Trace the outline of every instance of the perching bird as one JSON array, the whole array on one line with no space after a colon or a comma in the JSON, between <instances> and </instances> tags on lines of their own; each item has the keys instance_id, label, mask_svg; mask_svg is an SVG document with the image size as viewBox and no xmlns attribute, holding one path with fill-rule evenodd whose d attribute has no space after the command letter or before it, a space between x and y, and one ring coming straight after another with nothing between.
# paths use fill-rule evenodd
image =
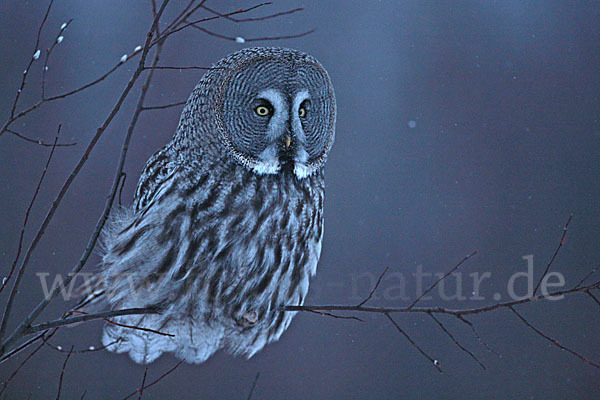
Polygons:
<instances>
[{"instance_id":1,"label":"perching bird","mask_svg":"<svg viewBox=\"0 0 600 400\"><path fill-rule=\"evenodd\" d=\"M128 354L137 363L151 363L164 352L172 352L179 358L191 363L201 363L221 347L232 354L250 357L270 342L277 340L290 323L294 313L279 311L280 306L302 304L307 293L310 277L315 273L320 254L323 232L324 164L334 141L336 106L333 88L326 70L311 56L295 50L279 48L252 48L239 51L218 62L201 80L189 97L172 140L149 159L138 183L133 206L118 213L108 225L103 237L104 255L95 290L87 300L116 309L156 306L160 313L117 317L104 328L102 342L111 351Z\"/></svg>"}]
</instances>

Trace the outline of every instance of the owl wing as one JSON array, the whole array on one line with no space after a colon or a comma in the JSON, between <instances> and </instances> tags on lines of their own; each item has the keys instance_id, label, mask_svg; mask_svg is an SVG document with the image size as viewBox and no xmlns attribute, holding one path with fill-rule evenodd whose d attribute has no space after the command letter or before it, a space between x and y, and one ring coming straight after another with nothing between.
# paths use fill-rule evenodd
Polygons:
<instances>
[{"instance_id":1,"label":"owl wing","mask_svg":"<svg viewBox=\"0 0 600 400\"><path fill-rule=\"evenodd\" d=\"M144 208L154 196L161 185L171 174L175 167L171 158L171 149L169 144L156 152L147 162L138 182L134 199L134 209L137 211Z\"/></svg>"}]
</instances>

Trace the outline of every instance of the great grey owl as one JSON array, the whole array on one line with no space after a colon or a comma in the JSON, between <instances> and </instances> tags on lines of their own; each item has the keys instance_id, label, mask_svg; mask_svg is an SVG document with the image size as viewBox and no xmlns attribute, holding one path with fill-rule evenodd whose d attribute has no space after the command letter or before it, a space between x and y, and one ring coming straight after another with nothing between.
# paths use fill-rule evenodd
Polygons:
<instances>
[{"instance_id":1,"label":"great grey owl","mask_svg":"<svg viewBox=\"0 0 600 400\"><path fill-rule=\"evenodd\" d=\"M137 363L150 363L166 351L190 363L201 363L221 347L232 354L250 357L270 342L277 340L290 323L294 313L280 311L280 306L302 304L320 255L323 232L324 164L334 140L336 106L333 88L327 72L315 58L299 51L280 48L249 48L237 52L220 61L204 75L189 97L173 139L149 159L138 183L133 206L119 211L103 234L103 266L86 301L114 309L155 306L159 313L118 317L104 328L102 342L111 351L128 354Z\"/></svg>"}]
</instances>

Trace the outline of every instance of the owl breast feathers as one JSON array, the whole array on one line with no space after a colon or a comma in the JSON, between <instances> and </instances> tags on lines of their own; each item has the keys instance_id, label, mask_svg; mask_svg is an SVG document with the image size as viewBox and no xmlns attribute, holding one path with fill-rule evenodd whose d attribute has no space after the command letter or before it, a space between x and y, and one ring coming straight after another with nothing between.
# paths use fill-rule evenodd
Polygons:
<instances>
[{"instance_id":1,"label":"owl breast feathers","mask_svg":"<svg viewBox=\"0 0 600 400\"><path fill-rule=\"evenodd\" d=\"M220 348L250 357L270 342L277 340L290 323L294 313L279 311L282 305L302 304L308 290L309 279L316 271L323 236L324 164L335 137L335 96L327 72L313 57L295 50L276 48L253 48L239 51L220 61L201 80L188 99L173 139L149 159L139 181L133 207L118 210L103 234L103 263L90 297L95 305L118 309L153 306L159 313L116 317L116 323L105 326L102 341L110 351L128 354L137 363L150 363L166 351L190 363L201 363Z\"/></svg>"}]
</instances>

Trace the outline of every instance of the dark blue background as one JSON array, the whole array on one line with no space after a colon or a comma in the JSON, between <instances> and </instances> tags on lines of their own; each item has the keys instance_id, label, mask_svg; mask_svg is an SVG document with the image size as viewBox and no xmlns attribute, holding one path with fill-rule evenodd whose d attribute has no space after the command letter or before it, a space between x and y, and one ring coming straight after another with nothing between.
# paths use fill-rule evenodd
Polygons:
<instances>
[{"instance_id":1,"label":"dark blue background","mask_svg":"<svg viewBox=\"0 0 600 400\"><path fill-rule=\"evenodd\" d=\"M336 90L338 105L337 139L327 165L326 220L323 256L306 303L353 304L368 294L372 282L386 266L391 268L373 305L405 306L394 291L400 272L406 279L406 294L415 297L414 273L420 264L425 272L445 272L474 249L480 253L463 267L463 292L468 296L473 288L468 274L490 272L493 277L481 284L481 301L424 301L423 306L474 307L492 303L494 292L505 296L509 276L526 268L523 256L533 254L537 279L553 252L569 214L574 213L566 244L553 267L573 286L600 261L600 6L599 2L531 1L289 1L254 11L253 17L302 6L303 12L269 21L241 24L215 20L204 27L230 36L259 37L292 34L317 27L317 32L300 39L254 43L297 48L315 55L329 71ZM600 372L538 337L507 310L471 317L482 337L501 357L487 351L464 325L451 318L442 318L449 330L486 364L486 372L452 343L428 316L397 316L398 323L434 358L441 360L442 375L404 339L383 316L364 316L365 323L327 318L312 314L298 315L282 338L248 361L220 353L201 365L185 365L143 395L149 399L246 398L257 371L261 374L253 398L329 398L426 399L505 398L534 399L596 398L600 392ZM43 33L41 49L50 45L63 21L75 18L52 57L48 73L48 92L54 94L79 86L102 74L142 41L151 21L149 1L57 1ZM64 273L76 263L100 214L113 177L122 140L138 97L134 92L105 133L62 205L34 256L13 316L22 316L42 298L37 272ZM51 142L59 122L63 124L62 141L78 141L77 147L58 148L31 220L30 239L57 192L118 97L137 62L137 58L97 86L72 98L49 104L11 126L16 131ZM49 151L4 133L0 139L0 267L4 277L14 256L24 213ZM46 7L46 1L8 1L0 5L0 111L5 121L24 68L33 53L36 32ZM121 398L139 386L145 369L122 355L99 352L73 355L66 370L62 398L77 398L87 389L86 399ZM549 335L598 362L600 358L598 306L587 296L575 295L563 301L523 305L518 310ZM122 196L129 203L142 166L151 154L169 140L177 124L180 108L144 113L137 126L125 169L129 176ZM166 45L161 65L208 65L244 46L190 30L174 35ZM14 378L7 398L54 399L64 355L45 348ZM158 71L147 102L156 105L185 100L202 71ZM64 348L99 346L100 321L60 331L52 341ZM26 106L39 99L39 73L42 63L38 60L21 104ZM149 367L150 381L177 362L165 355ZM224 12L255 4L247 1L212 2L206 4ZM0 377L6 379L23 357L0 366ZM45 316L55 319L66 306L58 300ZM173 1L166 14L171 17L188 1Z\"/></svg>"}]
</instances>

